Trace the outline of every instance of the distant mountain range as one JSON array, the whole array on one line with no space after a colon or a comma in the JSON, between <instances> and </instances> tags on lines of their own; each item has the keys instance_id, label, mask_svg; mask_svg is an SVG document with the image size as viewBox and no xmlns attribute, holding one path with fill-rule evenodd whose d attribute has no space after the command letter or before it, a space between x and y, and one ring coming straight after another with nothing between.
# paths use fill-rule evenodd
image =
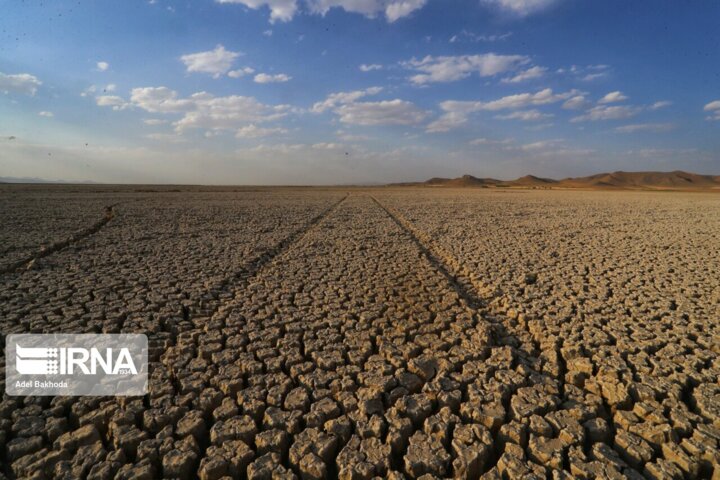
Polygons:
<instances>
[{"instance_id":1,"label":"distant mountain range","mask_svg":"<svg viewBox=\"0 0 720 480\"><path fill-rule=\"evenodd\" d=\"M424 182L413 182L392 184L398 186L454 187L458 188L469 187L492 188L534 188L547 189L554 188L559 189L570 188L615 189L659 190L720 190L720 176L702 175L682 171L664 172L629 172L618 171L610 173L602 173L585 177L567 178L558 180L527 175L514 180L505 181L491 178L480 178L468 175L456 178L432 178Z\"/></svg>"},{"instance_id":2,"label":"distant mountain range","mask_svg":"<svg viewBox=\"0 0 720 480\"><path fill-rule=\"evenodd\" d=\"M97 184L97 182L89 181L78 181L56 180L49 180L41 178L35 177L0 177L0 184L7 183L40 184Z\"/></svg>"}]
</instances>

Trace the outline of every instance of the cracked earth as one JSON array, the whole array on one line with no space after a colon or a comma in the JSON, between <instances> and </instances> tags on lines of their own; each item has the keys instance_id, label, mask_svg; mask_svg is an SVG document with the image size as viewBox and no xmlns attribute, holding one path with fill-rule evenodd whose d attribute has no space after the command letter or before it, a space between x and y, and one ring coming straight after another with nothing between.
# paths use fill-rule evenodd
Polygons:
<instances>
[{"instance_id":1,"label":"cracked earth","mask_svg":"<svg viewBox=\"0 0 720 480\"><path fill-rule=\"evenodd\" d=\"M143 191L127 187L2 187L0 193L0 325L3 336L12 333L146 333L150 343L150 393L144 397L2 397L0 404L0 471L6 478L199 479L545 478L720 479L720 197L712 194L400 189L201 189Z\"/></svg>"}]
</instances>

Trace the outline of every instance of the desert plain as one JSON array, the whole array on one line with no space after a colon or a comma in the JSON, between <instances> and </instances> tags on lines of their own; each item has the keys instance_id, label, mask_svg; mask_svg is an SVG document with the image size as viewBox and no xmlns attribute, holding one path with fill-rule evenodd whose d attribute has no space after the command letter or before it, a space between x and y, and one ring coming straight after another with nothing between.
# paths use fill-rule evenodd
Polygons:
<instances>
[{"instance_id":1,"label":"desert plain","mask_svg":"<svg viewBox=\"0 0 720 480\"><path fill-rule=\"evenodd\" d=\"M720 478L720 195L716 193L423 188L238 188L3 185L0 189L0 325L3 338L10 333L145 333L150 340L150 393L143 397L11 397L4 393L0 405L0 471L6 478L121 479L279 479L592 478L667 479Z\"/></svg>"}]
</instances>

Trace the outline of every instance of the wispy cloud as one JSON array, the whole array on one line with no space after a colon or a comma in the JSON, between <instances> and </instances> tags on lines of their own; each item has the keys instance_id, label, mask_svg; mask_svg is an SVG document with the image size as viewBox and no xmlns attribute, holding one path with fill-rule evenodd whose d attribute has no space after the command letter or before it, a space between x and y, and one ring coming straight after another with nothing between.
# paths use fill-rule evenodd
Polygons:
<instances>
[{"instance_id":1,"label":"wispy cloud","mask_svg":"<svg viewBox=\"0 0 720 480\"><path fill-rule=\"evenodd\" d=\"M601 105L592 108L582 115L572 118L571 122L597 121L606 120L626 119L636 116L642 109L641 107L631 106L611 106Z\"/></svg>"},{"instance_id":2,"label":"wispy cloud","mask_svg":"<svg viewBox=\"0 0 720 480\"><path fill-rule=\"evenodd\" d=\"M101 96L96 99L98 105L120 110L132 107L152 113L169 114L180 114L181 118L173 123L176 132L181 133L193 129L201 129L207 132L234 131L250 125L278 120L286 116L290 110L289 105L266 105L252 97L234 95L217 97L206 92L199 92L186 97L180 97L177 92L165 87L144 87L132 89L129 102L118 96Z\"/></svg>"},{"instance_id":3,"label":"wispy cloud","mask_svg":"<svg viewBox=\"0 0 720 480\"><path fill-rule=\"evenodd\" d=\"M709 103L704 106L704 111L709 112L709 115L705 118L708 120L720 120L720 100L716 100Z\"/></svg>"},{"instance_id":4,"label":"wispy cloud","mask_svg":"<svg viewBox=\"0 0 720 480\"><path fill-rule=\"evenodd\" d=\"M672 130L676 128L676 125L672 123L644 123L640 124L633 124L617 127L615 129L616 132L621 133L626 133L649 132L656 133L667 132Z\"/></svg>"},{"instance_id":5,"label":"wispy cloud","mask_svg":"<svg viewBox=\"0 0 720 480\"><path fill-rule=\"evenodd\" d=\"M534 93L524 93L506 96L492 101L457 101L449 100L440 103L440 107L445 113L428 126L428 132L434 133L447 131L462 126L467 122L469 113L483 111L493 111L523 109L555 103L579 96L583 93L576 90L555 94L552 89L548 88ZM533 109L528 112L499 116L502 119L537 120L548 117Z\"/></svg>"},{"instance_id":6,"label":"wispy cloud","mask_svg":"<svg viewBox=\"0 0 720 480\"><path fill-rule=\"evenodd\" d=\"M656 110L664 108L669 106L672 105L672 101L658 101L647 107L651 110Z\"/></svg>"},{"instance_id":7,"label":"wispy cloud","mask_svg":"<svg viewBox=\"0 0 720 480\"><path fill-rule=\"evenodd\" d=\"M287 129L281 128L267 128L259 127L253 124L246 126L239 129L238 130L235 135L236 138L251 139L283 134L287 133Z\"/></svg>"},{"instance_id":8,"label":"wispy cloud","mask_svg":"<svg viewBox=\"0 0 720 480\"><path fill-rule=\"evenodd\" d=\"M378 125L416 125L422 122L429 114L411 102L399 99L370 102L363 102L357 101L364 97L378 94L382 91L382 87L372 87L367 89L348 92L340 92L329 95L324 101L315 103L310 110L315 113L322 113L329 110L338 115L342 123L367 126Z\"/></svg>"},{"instance_id":9,"label":"wispy cloud","mask_svg":"<svg viewBox=\"0 0 720 480\"><path fill-rule=\"evenodd\" d=\"M538 121L553 117L553 114L547 114L543 113L536 109L529 110L525 110L517 111L507 114L501 115L496 115L495 118L503 120L510 120L533 121Z\"/></svg>"},{"instance_id":10,"label":"wispy cloud","mask_svg":"<svg viewBox=\"0 0 720 480\"><path fill-rule=\"evenodd\" d=\"M451 43L466 41L473 42L494 42L504 40L512 36L512 32L508 32L500 34L494 34L490 35L478 34L471 32L467 30L463 30L457 34L452 36L449 41Z\"/></svg>"},{"instance_id":11,"label":"wispy cloud","mask_svg":"<svg viewBox=\"0 0 720 480\"><path fill-rule=\"evenodd\" d=\"M558 2L558 0L482 0L483 3L489 6L521 16L526 16L541 11L550 7Z\"/></svg>"},{"instance_id":12,"label":"wispy cloud","mask_svg":"<svg viewBox=\"0 0 720 480\"><path fill-rule=\"evenodd\" d=\"M181 56L181 61L185 64L188 74L194 72L211 74L213 78L217 78L229 71L235 61L242 53L226 50L224 46L219 44L212 50L189 54Z\"/></svg>"},{"instance_id":13,"label":"wispy cloud","mask_svg":"<svg viewBox=\"0 0 720 480\"><path fill-rule=\"evenodd\" d=\"M607 94L598 101L598 104L605 104L621 102L627 100L629 97L626 96L619 91L615 91Z\"/></svg>"},{"instance_id":14,"label":"wispy cloud","mask_svg":"<svg viewBox=\"0 0 720 480\"><path fill-rule=\"evenodd\" d=\"M0 91L5 94L16 93L34 96L42 83L38 78L33 75L27 73L15 74L7 74L0 72Z\"/></svg>"},{"instance_id":15,"label":"wispy cloud","mask_svg":"<svg viewBox=\"0 0 720 480\"><path fill-rule=\"evenodd\" d=\"M547 68L539 66L534 66L530 68L519 73L512 77L501 80L505 83L518 83L526 81L543 77L547 73Z\"/></svg>"},{"instance_id":16,"label":"wispy cloud","mask_svg":"<svg viewBox=\"0 0 720 480\"><path fill-rule=\"evenodd\" d=\"M377 70L381 70L383 68L382 65L376 64L362 64L359 66L359 70L363 72L368 72Z\"/></svg>"},{"instance_id":17,"label":"wispy cloud","mask_svg":"<svg viewBox=\"0 0 720 480\"><path fill-rule=\"evenodd\" d=\"M413 59L400 63L404 68L420 72L408 78L413 83L419 85L440 82L451 82L461 80L468 77L472 74L476 74L481 77L491 77L496 75L513 71L526 64L530 61L529 57L522 55L507 55L491 53L486 54L451 56L427 56L421 59Z\"/></svg>"},{"instance_id":18,"label":"wispy cloud","mask_svg":"<svg viewBox=\"0 0 720 480\"><path fill-rule=\"evenodd\" d=\"M271 74L262 73L255 75L254 80L255 83L265 84L268 83L282 83L290 81L292 77L288 75L283 73L279 74Z\"/></svg>"},{"instance_id":19,"label":"wispy cloud","mask_svg":"<svg viewBox=\"0 0 720 480\"><path fill-rule=\"evenodd\" d=\"M304 0L305 7L310 13L324 15L333 8L339 8L351 13L357 13L372 18L383 15L390 24L410 14L426 5L427 0ZM253 9L267 7L270 11L270 22L288 22L295 16L299 9L301 3L297 0L216 0L217 3L230 4L240 4Z\"/></svg>"}]
</instances>

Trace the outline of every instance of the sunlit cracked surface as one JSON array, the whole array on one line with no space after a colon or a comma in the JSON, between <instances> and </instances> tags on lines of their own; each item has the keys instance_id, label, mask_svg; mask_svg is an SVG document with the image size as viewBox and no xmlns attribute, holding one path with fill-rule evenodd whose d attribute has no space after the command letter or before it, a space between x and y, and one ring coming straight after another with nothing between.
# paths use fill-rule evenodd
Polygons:
<instances>
[{"instance_id":1,"label":"sunlit cracked surface","mask_svg":"<svg viewBox=\"0 0 720 480\"><path fill-rule=\"evenodd\" d=\"M114 205L114 217L98 230L0 276L0 319L3 334L26 332L135 332L150 336L152 369L149 395L143 398L3 398L0 408L2 471L10 478L344 478L715 478L720 457L720 332L720 196L707 194L388 189L324 189L145 191L117 188L11 190L3 187L1 216L3 264L35 255L43 244L60 241L102 217L104 206Z\"/></svg>"}]
</instances>

